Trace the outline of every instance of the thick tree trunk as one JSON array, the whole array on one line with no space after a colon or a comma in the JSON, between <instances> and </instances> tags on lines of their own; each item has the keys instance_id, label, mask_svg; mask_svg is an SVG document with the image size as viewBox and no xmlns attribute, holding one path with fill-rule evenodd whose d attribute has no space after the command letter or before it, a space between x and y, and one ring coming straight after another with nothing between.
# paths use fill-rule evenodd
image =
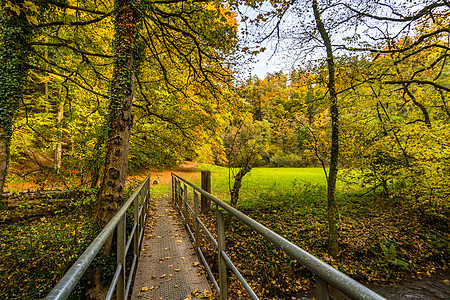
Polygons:
<instances>
[{"instance_id":1,"label":"thick tree trunk","mask_svg":"<svg viewBox=\"0 0 450 300\"><path fill-rule=\"evenodd\" d=\"M326 48L327 55L328 77L328 88L330 95L330 109L332 125L332 130L330 158L330 168L327 182L328 226L328 234L329 252L331 256L336 257L339 249L338 238L338 228L337 224L338 218L338 214L335 196L338 167L339 147L339 113L337 99L337 94L335 84L335 70L334 59L331 42L329 36L321 19L320 13L317 4L317 0L313 0L313 9L317 27Z\"/></svg>"},{"instance_id":2,"label":"thick tree trunk","mask_svg":"<svg viewBox=\"0 0 450 300\"><path fill-rule=\"evenodd\" d=\"M15 113L18 108L22 97L23 89L23 84L28 71L28 66L27 62L28 56L28 44L30 36L30 28L24 13L17 14L8 8L2 7L0 19L0 25L2 29L0 40L0 193L2 192L6 175L9 157L9 151L12 134L12 126ZM15 1L15 4L20 5L22 1Z\"/></svg>"},{"instance_id":3,"label":"thick tree trunk","mask_svg":"<svg viewBox=\"0 0 450 300\"><path fill-rule=\"evenodd\" d=\"M115 0L116 15L115 20L115 37L114 46L115 48L114 67L111 86L111 100L109 106L108 134L106 158L104 172L99 194L97 213L97 221L99 225L103 227L114 215L123 203L124 197L124 188L128 165L130 131L133 123L132 106L132 102L135 84L135 49L138 18L137 5L137 1L123 0Z\"/></svg>"}]
</instances>

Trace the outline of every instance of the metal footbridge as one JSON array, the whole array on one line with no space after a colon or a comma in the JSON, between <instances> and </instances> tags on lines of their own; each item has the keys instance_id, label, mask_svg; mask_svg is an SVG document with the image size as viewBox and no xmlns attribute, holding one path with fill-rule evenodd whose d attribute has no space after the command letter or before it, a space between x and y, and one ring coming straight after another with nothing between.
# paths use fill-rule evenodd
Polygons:
<instances>
[{"instance_id":1,"label":"metal footbridge","mask_svg":"<svg viewBox=\"0 0 450 300\"><path fill-rule=\"evenodd\" d=\"M228 256L226 250L225 213L242 222L258 234L310 270L316 279L316 292L315 299L322 300L333 299L328 288L333 287L351 299L386 299L275 233L206 191L172 173L172 194L170 199L153 199L150 206L150 175L146 178L47 296L45 299L67 299L105 243L113 235L116 239L116 269L108 290L105 294L105 299L154 299L158 300L211 299L229 300L227 278L232 272L246 290L248 299L260 299ZM212 234L201 220L200 211L204 198L215 205L216 222L216 234ZM206 236L214 244L217 269L210 267L204 253L200 236Z\"/></svg>"}]
</instances>

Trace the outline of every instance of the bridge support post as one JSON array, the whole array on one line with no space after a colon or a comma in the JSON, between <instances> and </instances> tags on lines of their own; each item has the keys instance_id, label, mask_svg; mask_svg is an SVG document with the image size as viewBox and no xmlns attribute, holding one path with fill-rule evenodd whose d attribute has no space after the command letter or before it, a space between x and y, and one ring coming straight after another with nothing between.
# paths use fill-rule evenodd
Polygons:
<instances>
[{"instance_id":1,"label":"bridge support post","mask_svg":"<svg viewBox=\"0 0 450 300\"><path fill-rule=\"evenodd\" d=\"M218 207L216 211L217 215L217 226L218 242L218 256L219 278L219 300L227 300L227 275L226 264L225 260L222 255L225 250L225 223L223 214Z\"/></svg>"},{"instance_id":2,"label":"bridge support post","mask_svg":"<svg viewBox=\"0 0 450 300\"><path fill-rule=\"evenodd\" d=\"M183 190L182 189L181 185L181 181L178 181L178 200L177 205L179 209L181 209L182 195Z\"/></svg>"},{"instance_id":3,"label":"bridge support post","mask_svg":"<svg viewBox=\"0 0 450 300\"><path fill-rule=\"evenodd\" d=\"M318 276L316 274L316 299L321 300L330 300L328 287L328 283Z\"/></svg>"},{"instance_id":4,"label":"bridge support post","mask_svg":"<svg viewBox=\"0 0 450 300\"><path fill-rule=\"evenodd\" d=\"M151 191L150 189L151 185L151 178L150 176L146 186L147 187L146 194L146 204L144 209L146 213L145 212L144 224L144 228L148 217L148 210L150 201Z\"/></svg>"},{"instance_id":5,"label":"bridge support post","mask_svg":"<svg viewBox=\"0 0 450 300\"><path fill-rule=\"evenodd\" d=\"M189 216L188 215L187 199L187 186L188 185L184 184L184 193L183 197L182 206L184 218L184 225L186 226L188 223Z\"/></svg>"},{"instance_id":6,"label":"bridge support post","mask_svg":"<svg viewBox=\"0 0 450 300\"><path fill-rule=\"evenodd\" d=\"M125 255L126 233L125 225L126 223L126 213L121 217L117 227L117 266L122 265L118 279L116 290L117 300L125 300L125 279L126 272Z\"/></svg>"},{"instance_id":7,"label":"bridge support post","mask_svg":"<svg viewBox=\"0 0 450 300\"><path fill-rule=\"evenodd\" d=\"M197 253L200 246L199 233L200 228L199 227L198 216L199 218L199 206L198 195L196 191L194 189L194 217L195 231L194 235L195 241L195 249Z\"/></svg>"},{"instance_id":8,"label":"bridge support post","mask_svg":"<svg viewBox=\"0 0 450 300\"><path fill-rule=\"evenodd\" d=\"M201 171L201 188L205 191L209 193L211 193L211 172L209 171ZM204 213L210 211L211 207L211 200L206 197L203 195L201 195L201 212Z\"/></svg>"},{"instance_id":9,"label":"bridge support post","mask_svg":"<svg viewBox=\"0 0 450 300\"><path fill-rule=\"evenodd\" d=\"M139 215L139 195L137 195L134 199L134 213L133 217L134 219L134 223L136 227L133 238L134 243L133 245L134 251L134 255L139 256L140 249L139 248L139 234L140 230L139 222L140 224Z\"/></svg>"},{"instance_id":10,"label":"bridge support post","mask_svg":"<svg viewBox=\"0 0 450 300\"><path fill-rule=\"evenodd\" d=\"M172 174L172 200L175 204L176 192L176 180L174 176Z\"/></svg>"}]
</instances>

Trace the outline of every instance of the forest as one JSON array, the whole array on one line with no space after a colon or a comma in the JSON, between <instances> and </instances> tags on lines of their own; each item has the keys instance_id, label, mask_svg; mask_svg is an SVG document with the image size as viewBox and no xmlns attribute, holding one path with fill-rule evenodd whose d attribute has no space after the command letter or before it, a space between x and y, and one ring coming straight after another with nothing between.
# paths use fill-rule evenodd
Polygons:
<instances>
[{"instance_id":1,"label":"forest","mask_svg":"<svg viewBox=\"0 0 450 300\"><path fill-rule=\"evenodd\" d=\"M402 211L402 220L412 218L433 232L433 238L414 240L436 250L431 256L419 258L436 271L448 270L448 238L450 183L450 3L445 0L395 1L373 0L289 1L235 0L227 2L203 0L3 0L0 14L0 219L3 235L0 246L0 277L11 282L1 286L0 295L6 299L43 298L76 258L72 248L79 254L118 210L137 183L126 176L173 168L187 161L226 167L229 171L227 202L247 210L250 201L239 196L242 184L253 170L260 168L319 168L326 178L323 202L325 230L323 254L339 261L345 236L342 224L348 198L370 199L373 206L386 205ZM279 72L267 72L264 79L246 72L245 68L262 53L282 53L285 67ZM414 273L414 267L396 260L381 267L399 269L390 275L360 275L363 280L394 280ZM60 257L52 274L33 273L28 279L16 267L27 264L47 268L56 257ZM34 286L19 292L17 285L24 280ZM26 258L32 251L41 258L29 264ZM51 236L52 227L59 237Z\"/></svg>"}]
</instances>

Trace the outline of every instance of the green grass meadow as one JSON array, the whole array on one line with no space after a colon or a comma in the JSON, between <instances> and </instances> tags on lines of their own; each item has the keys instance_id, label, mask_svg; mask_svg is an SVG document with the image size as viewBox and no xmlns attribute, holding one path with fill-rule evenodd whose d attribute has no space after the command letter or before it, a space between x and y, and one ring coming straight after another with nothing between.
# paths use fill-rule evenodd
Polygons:
<instances>
[{"instance_id":1,"label":"green grass meadow","mask_svg":"<svg viewBox=\"0 0 450 300\"><path fill-rule=\"evenodd\" d=\"M251 205L252 201L256 201L261 193L279 191L281 192L291 190L295 187L304 183L325 187L326 185L326 179L322 168L253 168L244 178L242 182L242 187L240 191L240 201L238 205ZM229 172L228 168L206 164L202 164L196 167L201 171L206 170L211 172L211 178L212 194L222 200L229 201L230 190L229 181ZM193 183L200 186L200 175Z\"/></svg>"}]
</instances>

